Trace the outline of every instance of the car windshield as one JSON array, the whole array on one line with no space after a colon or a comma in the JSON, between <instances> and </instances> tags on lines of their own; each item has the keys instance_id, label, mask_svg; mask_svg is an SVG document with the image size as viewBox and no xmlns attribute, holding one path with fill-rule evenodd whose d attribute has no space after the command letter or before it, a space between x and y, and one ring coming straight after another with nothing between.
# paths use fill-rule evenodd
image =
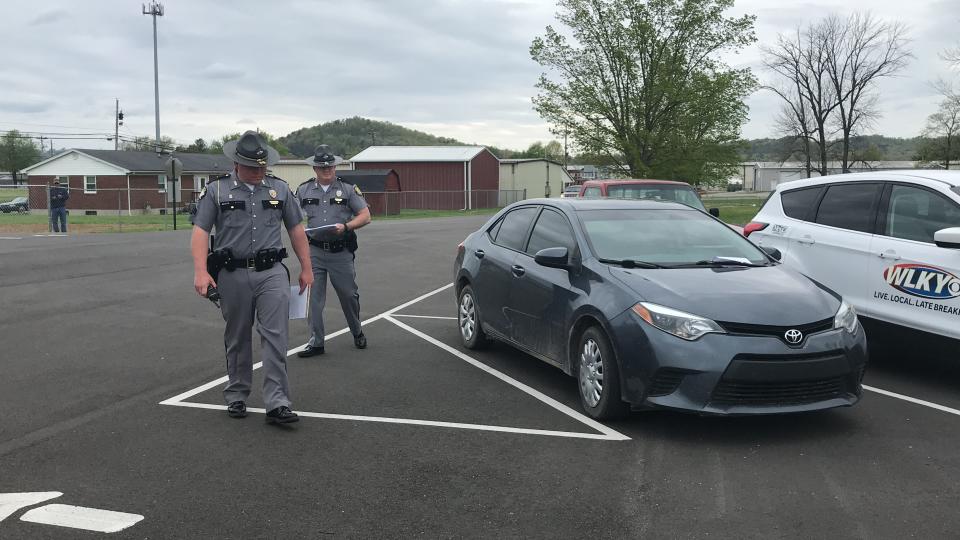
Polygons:
<instances>
[{"instance_id":1,"label":"car windshield","mask_svg":"<svg viewBox=\"0 0 960 540\"><path fill-rule=\"evenodd\" d=\"M678 202L702 210L706 209L694 190L689 187L663 184L626 184L624 185L608 185L607 193L609 198L628 199L661 200L661 201Z\"/></svg>"},{"instance_id":2,"label":"car windshield","mask_svg":"<svg viewBox=\"0 0 960 540\"><path fill-rule=\"evenodd\" d=\"M17 197L11 202L18 203L22 203L27 201L27 198L25 197Z\"/></svg>"},{"instance_id":3,"label":"car windshield","mask_svg":"<svg viewBox=\"0 0 960 540\"><path fill-rule=\"evenodd\" d=\"M638 261L665 266L701 265L718 264L764 265L770 262L764 253L735 231L700 212L678 209L611 209L607 210L586 210L578 213L586 235L596 256L601 259Z\"/></svg>"}]
</instances>

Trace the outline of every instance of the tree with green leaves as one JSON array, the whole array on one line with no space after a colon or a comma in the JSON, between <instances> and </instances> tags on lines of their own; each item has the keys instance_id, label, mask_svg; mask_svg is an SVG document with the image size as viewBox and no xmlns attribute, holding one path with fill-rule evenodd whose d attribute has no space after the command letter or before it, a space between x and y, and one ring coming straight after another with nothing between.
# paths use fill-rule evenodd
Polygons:
<instances>
[{"instance_id":1,"label":"tree with green leaves","mask_svg":"<svg viewBox=\"0 0 960 540\"><path fill-rule=\"evenodd\" d=\"M149 136L135 136L134 138L122 140L120 146L120 150L127 151L156 151L156 143L154 138ZM169 136L161 136L160 141L160 150L167 153L174 151L177 146L176 142Z\"/></svg>"},{"instance_id":2,"label":"tree with green leaves","mask_svg":"<svg viewBox=\"0 0 960 540\"><path fill-rule=\"evenodd\" d=\"M18 176L21 170L38 162L40 157L40 150L31 137L22 135L18 130L10 130L0 140L0 171L10 172L16 184L18 180Z\"/></svg>"},{"instance_id":3,"label":"tree with green leaves","mask_svg":"<svg viewBox=\"0 0 960 540\"><path fill-rule=\"evenodd\" d=\"M631 176L718 183L730 176L738 163L739 131L749 112L743 100L754 91L756 80L748 69L732 69L717 58L720 52L735 52L754 42L754 16L730 17L724 13L733 6L734 0L559 0L557 19L568 31L547 26L545 34L532 41L531 57L547 70L536 85L540 92L532 99L537 112L550 123L555 134L569 134L580 153L606 156L611 162L629 169Z\"/></svg>"},{"instance_id":4,"label":"tree with green leaves","mask_svg":"<svg viewBox=\"0 0 960 540\"><path fill-rule=\"evenodd\" d=\"M227 142L239 139L243 134L238 132L236 133L225 135L218 139L212 141L206 148L205 153L218 154L223 152L223 145ZM289 149L277 138L265 132L260 131L259 134L264 137L268 144L279 152L280 156L287 156L291 154Z\"/></svg>"},{"instance_id":5,"label":"tree with green leaves","mask_svg":"<svg viewBox=\"0 0 960 540\"><path fill-rule=\"evenodd\" d=\"M923 134L932 139L927 151L931 154L932 160L941 161L946 169L950 169L951 162L960 158L960 145L957 140L960 135L960 102L947 98L942 102L938 111L928 117L927 124Z\"/></svg>"}]
</instances>

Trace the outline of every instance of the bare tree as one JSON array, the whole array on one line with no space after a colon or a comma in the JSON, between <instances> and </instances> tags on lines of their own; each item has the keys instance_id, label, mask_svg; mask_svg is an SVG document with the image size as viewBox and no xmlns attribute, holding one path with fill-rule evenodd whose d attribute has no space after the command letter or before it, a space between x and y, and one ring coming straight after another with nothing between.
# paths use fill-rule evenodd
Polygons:
<instances>
[{"instance_id":1,"label":"bare tree","mask_svg":"<svg viewBox=\"0 0 960 540\"><path fill-rule=\"evenodd\" d=\"M827 70L837 99L836 122L842 136L841 161L843 171L847 173L850 160L850 139L857 129L865 127L879 115L876 96L876 84L879 79L892 76L904 68L912 55L908 49L907 27L899 22L886 22L877 19L870 14L855 13L844 20L834 15L828 17L818 25L827 54Z\"/></svg>"},{"instance_id":2,"label":"bare tree","mask_svg":"<svg viewBox=\"0 0 960 540\"><path fill-rule=\"evenodd\" d=\"M821 24L810 25L805 28L798 27L792 36L778 35L777 45L760 47L765 56L764 63L767 68L782 78L785 82L764 87L780 96L785 103L785 115L789 117L790 134L809 138L816 145L817 157L817 169L820 175L826 175L828 164L827 152L831 129L829 125L832 114L839 104L829 77L829 59L824 41L826 37ZM807 153L813 152L810 146L805 146Z\"/></svg>"},{"instance_id":3,"label":"bare tree","mask_svg":"<svg viewBox=\"0 0 960 540\"><path fill-rule=\"evenodd\" d=\"M940 55L942 59L955 68L960 68L960 42L954 47L946 50Z\"/></svg>"},{"instance_id":4,"label":"bare tree","mask_svg":"<svg viewBox=\"0 0 960 540\"><path fill-rule=\"evenodd\" d=\"M941 151L945 168L949 170L952 158L958 153L955 148L956 139L960 133L960 102L946 98L941 104L938 111L928 117L927 124L923 134L925 136L940 139L942 143Z\"/></svg>"}]
</instances>

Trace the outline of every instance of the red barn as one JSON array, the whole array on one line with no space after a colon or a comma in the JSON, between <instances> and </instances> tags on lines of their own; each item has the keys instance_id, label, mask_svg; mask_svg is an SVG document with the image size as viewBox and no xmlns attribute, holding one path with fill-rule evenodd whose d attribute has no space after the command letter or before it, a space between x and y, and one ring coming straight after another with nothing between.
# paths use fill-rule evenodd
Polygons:
<instances>
[{"instance_id":1,"label":"red barn","mask_svg":"<svg viewBox=\"0 0 960 540\"><path fill-rule=\"evenodd\" d=\"M404 208L438 209L447 210L497 207L499 191L499 159L485 148L480 146L371 146L350 159L355 170L378 169L393 169L403 181L402 204Z\"/></svg>"},{"instance_id":2,"label":"red barn","mask_svg":"<svg viewBox=\"0 0 960 540\"><path fill-rule=\"evenodd\" d=\"M360 188L369 207L372 215L395 215L400 213L399 193L401 190L400 181L396 172L389 169L364 169L362 170L347 170L337 171L337 175L346 182Z\"/></svg>"}]
</instances>

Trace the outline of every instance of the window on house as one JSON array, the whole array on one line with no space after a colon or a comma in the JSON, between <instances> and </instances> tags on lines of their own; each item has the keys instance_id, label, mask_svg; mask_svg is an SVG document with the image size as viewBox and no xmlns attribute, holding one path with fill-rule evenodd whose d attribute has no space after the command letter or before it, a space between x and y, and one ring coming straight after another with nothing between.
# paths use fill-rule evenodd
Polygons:
<instances>
[{"instance_id":1,"label":"window on house","mask_svg":"<svg viewBox=\"0 0 960 540\"><path fill-rule=\"evenodd\" d=\"M84 176L84 193L96 193L97 189L97 176Z\"/></svg>"},{"instance_id":2,"label":"window on house","mask_svg":"<svg viewBox=\"0 0 960 540\"><path fill-rule=\"evenodd\" d=\"M157 175L158 187L158 191L162 193L166 191L167 183L167 179L166 175Z\"/></svg>"}]
</instances>

